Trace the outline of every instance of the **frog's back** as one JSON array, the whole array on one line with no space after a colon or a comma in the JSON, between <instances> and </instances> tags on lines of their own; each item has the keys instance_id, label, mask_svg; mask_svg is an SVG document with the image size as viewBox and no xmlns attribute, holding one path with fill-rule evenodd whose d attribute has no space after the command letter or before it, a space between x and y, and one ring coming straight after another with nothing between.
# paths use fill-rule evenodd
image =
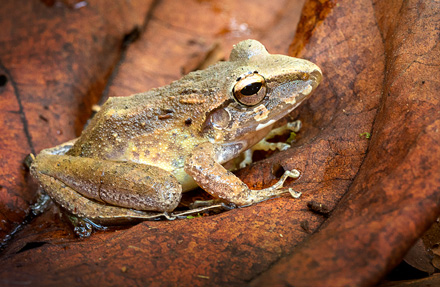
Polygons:
<instances>
[{"instance_id":1,"label":"frog's back","mask_svg":"<svg viewBox=\"0 0 440 287\"><path fill-rule=\"evenodd\" d=\"M226 63L219 63L210 69L191 73L181 79L166 86L128 97L120 97L110 98L102 107L89 124L68 154L78 156L95 158L141 162L152 164L152 161L169 162L175 160L190 151L192 146L206 140L200 132L206 117L206 111L213 109L224 101L223 97L228 97L221 89L221 77L216 77L210 74L217 75Z\"/></svg>"}]
</instances>

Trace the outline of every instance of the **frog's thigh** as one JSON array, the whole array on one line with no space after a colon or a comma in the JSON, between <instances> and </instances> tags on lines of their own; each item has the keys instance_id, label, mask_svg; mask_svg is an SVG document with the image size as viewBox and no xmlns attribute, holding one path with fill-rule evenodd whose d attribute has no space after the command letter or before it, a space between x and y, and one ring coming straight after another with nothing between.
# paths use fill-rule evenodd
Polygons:
<instances>
[{"instance_id":1,"label":"frog's thigh","mask_svg":"<svg viewBox=\"0 0 440 287\"><path fill-rule=\"evenodd\" d=\"M102 203L86 198L65 184L51 176L40 174L39 179L44 189L51 197L55 201L72 214L79 217L89 219L96 223L105 225L114 224L122 224L131 221L133 221L157 218L162 213L141 211L122 207L119 207Z\"/></svg>"},{"instance_id":2,"label":"frog's thigh","mask_svg":"<svg viewBox=\"0 0 440 287\"><path fill-rule=\"evenodd\" d=\"M59 181L78 193L86 197L105 203L117 206L141 210L160 211L171 211L175 209L180 201L181 197L181 186L175 177L168 172L160 168L136 163L95 159L62 155L40 154L30 168L32 172L40 181L47 188L52 185L48 180L48 176L53 180ZM69 198L65 199L61 196L57 201L61 204ZM47 191L51 197L54 192L53 188Z\"/></svg>"},{"instance_id":3,"label":"frog's thigh","mask_svg":"<svg viewBox=\"0 0 440 287\"><path fill-rule=\"evenodd\" d=\"M252 190L231 172L227 170L220 164L215 161L215 147L210 143L204 143L196 148L193 152L187 159L185 163L185 172L191 176L203 189L215 197L240 205L247 205L261 201L284 192L279 190L281 188L284 181L290 175L288 174L283 175L282 179L272 187L260 190Z\"/></svg>"}]
</instances>

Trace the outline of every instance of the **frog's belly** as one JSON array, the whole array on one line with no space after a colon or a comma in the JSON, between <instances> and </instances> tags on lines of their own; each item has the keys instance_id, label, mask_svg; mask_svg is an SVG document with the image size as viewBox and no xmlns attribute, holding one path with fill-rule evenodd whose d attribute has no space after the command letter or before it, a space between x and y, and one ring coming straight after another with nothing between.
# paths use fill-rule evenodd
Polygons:
<instances>
[{"instance_id":1,"label":"frog's belly","mask_svg":"<svg viewBox=\"0 0 440 287\"><path fill-rule=\"evenodd\" d=\"M184 192L189 191L198 187L197 183L194 181L192 177L187 174L184 170L183 163L182 163L180 167L176 167L175 164L170 164L170 162L174 162L175 163L174 161L170 161L164 160L166 161L158 161L150 162L152 161L138 162L146 165L155 166L164 170L165 170L174 176L181 185L182 187L182 191Z\"/></svg>"},{"instance_id":2,"label":"frog's belly","mask_svg":"<svg viewBox=\"0 0 440 287\"><path fill-rule=\"evenodd\" d=\"M143 164L160 168L168 172L174 176L182 186L182 191L185 192L193 189L198 187L197 183L193 179L192 177L187 174L184 170L184 161L185 157L182 156L176 159L171 154L164 152L166 153L156 153L154 154L150 153L151 157L134 159L132 161Z\"/></svg>"},{"instance_id":3,"label":"frog's belly","mask_svg":"<svg viewBox=\"0 0 440 287\"><path fill-rule=\"evenodd\" d=\"M198 187L197 183L193 180L193 178L186 173L183 169L178 169L173 171L172 173L176 178L182 186L182 191L185 192L189 191Z\"/></svg>"},{"instance_id":4,"label":"frog's belly","mask_svg":"<svg viewBox=\"0 0 440 287\"><path fill-rule=\"evenodd\" d=\"M187 174L184 170L184 161L185 157L183 156L176 158L166 152L162 153L154 153L150 152L150 157L142 158L133 161L143 164L157 167L162 169L168 172L174 176L182 186L182 191L185 192L193 189L199 186L197 184L192 177Z\"/></svg>"}]
</instances>

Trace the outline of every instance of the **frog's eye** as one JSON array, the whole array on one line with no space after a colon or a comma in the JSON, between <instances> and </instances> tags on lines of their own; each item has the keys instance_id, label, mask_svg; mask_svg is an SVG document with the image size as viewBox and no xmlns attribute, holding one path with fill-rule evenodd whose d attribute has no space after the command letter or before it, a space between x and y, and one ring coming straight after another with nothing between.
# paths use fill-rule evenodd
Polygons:
<instances>
[{"instance_id":1,"label":"frog's eye","mask_svg":"<svg viewBox=\"0 0 440 287\"><path fill-rule=\"evenodd\" d=\"M233 95L237 101L244 105L251 106L258 104L262 101L266 94L266 83L264 78L256 72L255 73L249 74L243 77L239 78L233 89Z\"/></svg>"}]
</instances>

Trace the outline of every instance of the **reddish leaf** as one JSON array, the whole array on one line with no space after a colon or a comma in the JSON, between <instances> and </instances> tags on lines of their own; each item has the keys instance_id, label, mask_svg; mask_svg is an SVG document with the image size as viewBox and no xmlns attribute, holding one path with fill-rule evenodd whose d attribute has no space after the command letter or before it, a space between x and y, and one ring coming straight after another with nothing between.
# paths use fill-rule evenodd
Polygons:
<instances>
[{"instance_id":1,"label":"reddish leaf","mask_svg":"<svg viewBox=\"0 0 440 287\"><path fill-rule=\"evenodd\" d=\"M22 167L22 162L26 155L71 139L78 135L91 112L91 104L96 103L105 86L106 80L117 61L124 36L137 27L141 26L152 1L134 1L112 5L108 5L107 1L89 1L84 8L74 2L44 1L11 1L3 4L0 13L3 32L0 36L0 75L1 81L0 116L2 124L2 133L0 137L0 156L2 165L0 169L0 201L2 207L0 217L0 238L3 239L21 223L29 212L29 205L35 196L36 186L29 188L26 175Z\"/></svg>"},{"instance_id":2,"label":"reddish leaf","mask_svg":"<svg viewBox=\"0 0 440 287\"><path fill-rule=\"evenodd\" d=\"M372 138L365 159L361 159L361 166L342 201L321 230L294 250L293 254L281 261L252 283L256 285L273 284L285 284L299 286L355 286L375 283L389 270L399 262L404 254L434 221L440 212L440 139L439 100L437 96L440 87L437 75L439 64L438 27L440 6L436 1L378 1L374 6L368 1L339 4L312 36L309 43L320 42L322 49L314 52L318 63L323 65L333 95L327 97L332 107L339 106L332 113L331 127L339 115L348 118L337 122L333 132L339 136L338 128L342 128L345 132L358 134L356 122L364 123L365 116L372 112ZM319 34L323 31L334 31L335 37L326 38ZM334 174L335 168L329 170L326 163L324 168L328 174ZM316 95L310 102L321 100L322 95ZM330 162L337 162L337 157L331 156ZM311 15L301 21L306 24ZM340 176L348 174L339 169ZM320 60L324 53L328 60ZM345 147L342 152L347 156ZM355 140L347 142L352 145Z\"/></svg>"},{"instance_id":3,"label":"reddish leaf","mask_svg":"<svg viewBox=\"0 0 440 287\"><path fill-rule=\"evenodd\" d=\"M73 137L73 128L69 121L77 120L76 129L80 130L116 62L122 37L145 19L145 28L140 39L126 50L104 94L121 96L162 85L180 77L182 71L189 71L214 54L214 58L226 57L231 45L244 38L255 38L265 43L270 52L285 52L292 42L290 54L313 60L323 69L325 80L314 96L290 117L302 119L303 127L294 148L277 154L237 173L250 187L258 188L275 183L279 169L299 168L302 173L301 179L287 183L304 194L299 200L284 196L242 209L237 209L215 216L169 222L146 222L117 231L99 232L85 240L77 240L54 208L36 218L10 241L0 260L4 267L0 272L4 284L32 283L42 285L123 285L242 285L253 280L253 284L350 286L373 284L398 262L416 240L432 223L439 213L439 150L437 80L439 54L435 29L440 15L437 2L395 1L378 2L308 1L296 38L292 41L300 5L296 2L270 1L250 2L160 1L147 14L148 6L117 6L124 11L116 15L109 5L87 2L88 6L75 10L36 2L32 8L46 16L24 12L10 4L4 10L5 28L17 29L12 16L14 10L34 28L37 20L47 29L24 35L11 33L14 37L0 41L11 59L2 63L18 90L23 90L22 106L8 99L3 106L20 114L0 140L0 148L9 152L20 146L21 150L8 161L17 165L30 148L11 135L17 134L26 139L25 122L29 127L28 146L35 145L37 151ZM26 185L21 177L8 185L22 202L22 215L10 221L17 225L27 212L34 190L22 191ZM90 13L105 23L100 28L90 25L77 33L74 40L62 29L61 20L75 27L89 21ZM23 68L32 60L42 63L37 76ZM46 49L34 44L43 36L53 40ZM48 132L62 129L64 133L46 142ZM25 41L18 50L12 50L12 41ZM5 85L14 100L14 86ZM309 237L330 216L319 232ZM71 43L74 48L64 49L64 43ZM12 174L8 168L2 167L3 174ZM38 53L29 52L30 42ZM366 132L373 134L371 140L363 136ZM96 43L89 43L91 35L95 35ZM54 100L61 103L55 110ZM15 207L4 214L9 216Z\"/></svg>"}]
</instances>

